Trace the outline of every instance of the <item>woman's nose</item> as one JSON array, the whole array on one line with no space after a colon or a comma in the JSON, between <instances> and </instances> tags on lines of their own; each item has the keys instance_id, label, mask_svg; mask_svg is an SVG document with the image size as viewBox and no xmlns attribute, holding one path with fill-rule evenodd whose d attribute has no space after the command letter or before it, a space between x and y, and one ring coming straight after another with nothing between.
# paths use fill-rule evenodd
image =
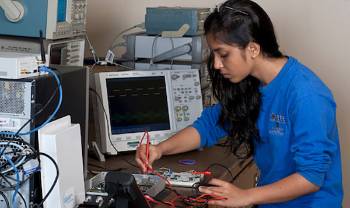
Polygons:
<instances>
[{"instance_id":1,"label":"woman's nose","mask_svg":"<svg viewBox=\"0 0 350 208\"><path fill-rule=\"evenodd\" d=\"M214 58L214 67L215 69L219 69L223 68L223 64L221 60L221 59L216 56Z\"/></svg>"}]
</instances>

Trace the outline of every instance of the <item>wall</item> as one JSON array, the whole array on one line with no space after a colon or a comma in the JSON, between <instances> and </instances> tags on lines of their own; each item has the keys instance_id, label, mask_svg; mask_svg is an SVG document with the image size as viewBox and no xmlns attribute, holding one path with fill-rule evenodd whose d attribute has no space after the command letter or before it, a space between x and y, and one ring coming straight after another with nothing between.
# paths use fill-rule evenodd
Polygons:
<instances>
[{"instance_id":1,"label":"wall","mask_svg":"<svg viewBox=\"0 0 350 208\"><path fill-rule=\"evenodd\" d=\"M350 75L349 61L350 57L350 0L285 0L281 1L277 0L256 0L270 15L274 24L282 51L297 58L305 64L311 67L327 84L333 92L338 105L338 123L341 140L343 165L343 180L345 196L344 199L344 207L350 207L350 177L350 158L350 127L347 120L350 116L350 98L348 90L350 90L350 81L347 80ZM115 34L126 28L144 21L145 7L152 6L189 6L214 7L217 3L223 1L201 0L142 0L112 0L94 1L90 0L88 8L88 23L87 28L88 34L97 51L99 56L105 56L106 51Z\"/></svg>"}]
</instances>

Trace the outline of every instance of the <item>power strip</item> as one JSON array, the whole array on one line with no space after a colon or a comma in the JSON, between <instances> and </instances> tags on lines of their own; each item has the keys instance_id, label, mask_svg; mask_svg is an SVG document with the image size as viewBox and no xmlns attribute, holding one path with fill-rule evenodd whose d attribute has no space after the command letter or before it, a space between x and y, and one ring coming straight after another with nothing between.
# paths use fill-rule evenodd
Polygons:
<instances>
[{"instance_id":1,"label":"power strip","mask_svg":"<svg viewBox=\"0 0 350 208\"><path fill-rule=\"evenodd\" d=\"M172 186L187 187L192 187L196 184L202 182L200 181L204 178L204 174L194 174L191 172L172 172L168 174L164 174L164 175Z\"/></svg>"}]
</instances>

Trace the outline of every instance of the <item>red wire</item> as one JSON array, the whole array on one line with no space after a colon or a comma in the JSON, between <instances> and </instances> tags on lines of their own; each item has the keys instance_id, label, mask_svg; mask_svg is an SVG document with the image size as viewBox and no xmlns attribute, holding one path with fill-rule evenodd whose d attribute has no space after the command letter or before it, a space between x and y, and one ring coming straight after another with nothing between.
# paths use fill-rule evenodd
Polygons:
<instances>
[{"instance_id":1,"label":"red wire","mask_svg":"<svg viewBox=\"0 0 350 208\"><path fill-rule=\"evenodd\" d=\"M176 207L175 205L175 201L181 198L190 200L190 201L202 203L207 203L208 199L204 199L202 198L209 197L213 200L221 200L226 199L226 198L214 195L207 194L203 194L195 198L189 197L185 197L181 195L178 195L176 191L174 191L171 184L168 179L164 176L160 174L152 168L149 165L150 150L149 150L151 143L149 134L147 130L146 129L140 141L139 146L142 145L143 140L146 135L146 160L148 161L143 161L143 162L147 169L147 172L150 172L158 176L164 180L165 180L167 184L169 189L175 193L176 193L176 197L170 201L160 202L154 199L148 195L144 195L147 200L156 204L160 205L164 204L169 206L172 207ZM193 174L198 174L211 175L211 172L207 171L203 172L193 171Z\"/></svg>"},{"instance_id":2,"label":"red wire","mask_svg":"<svg viewBox=\"0 0 350 208\"><path fill-rule=\"evenodd\" d=\"M212 174L210 171L192 171L192 174L199 175L203 174L204 175L208 175L208 176Z\"/></svg>"},{"instance_id":3,"label":"red wire","mask_svg":"<svg viewBox=\"0 0 350 208\"><path fill-rule=\"evenodd\" d=\"M144 195L145 198L149 201L159 205L163 205L163 204L167 205L171 207L176 207L174 203L166 201L162 202L156 200L148 195Z\"/></svg>"},{"instance_id":4,"label":"red wire","mask_svg":"<svg viewBox=\"0 0 350 208\"><path fill-rule=\"evenodd\" d=\"M149 165L149 159L150 153L149 149L151 142L150 143L150 138L149 134L146 129L142 137L140 143L139 141L139 145L141 145L146 135L146 160L148 161L143 161L143 162L147 169L147 173L149 171L154 174L158 176L164 180L165 180L168 185L171 186L170 182L165 177L158 173L152 168ZM157 201L148 195L144 195L147 200L149 201L160 205L165 204L172 207L175 207L174 201L178 198L174 198L176 199L171 201L173 202L164 202L162 203Z\"/></svg>"},{"instance_id":5,"label":"red wire","mask_svg":"<svg viewBox=\"0 0 350 208\"><path fill-rule=\"evenodd\" d=\"M143 161L143 162L147 169L147 172L151 169L149 165L148 166L149 162L149 158L150 154L149 148L151 143L150 142L150 138L149 134L147 130L146 129L139 143L139 146L142 145L143 141L146 135L146 160L148 161Z\"/></svg>"},{"instance_id":6,"label":"red wire","mask_svg":"<svg viewBox=\"0 0 350 208\"><path fill-rule=\"evenodd\" d=\"M215 195L209 194L203 194L193 199L194 201L201 202L205 202L209 200L223 200L227 199L227 198ZM205 197L210 197L210 199L205 199Z\"/></svg>"},{"instance_id":7,"label":"red wire","mask_svg":"<svg viewBox=\"0 0 350 208\"><path fill-rule=\"evenodd\" d=\"M150 202L160 205L162 205L162 203L157 201L148 195L144 195L145 199Z\"/></svg>"},{"instance_id":8,"label":"red wire","mask_svg":"<svg viewBox=\"0 0 350 208\"><path fill-rule=\"evenodd\" d=\"M139 143L139 147L141 145L145 136L147 131L145 129L145 131Z\"/></svg>"},{"instance_id":9,"label":"red wire","mask_svg":"<svg viewBox=\"0 0 350 208\"><path fill-rule=\"evenodd\" d=\"M151 144L150 139L149 133L146 131L147 140L146 151L146 156L148 161L147 161L149 164L149 159L150 153L149 149Z\"/></svg>"}]
</instances>

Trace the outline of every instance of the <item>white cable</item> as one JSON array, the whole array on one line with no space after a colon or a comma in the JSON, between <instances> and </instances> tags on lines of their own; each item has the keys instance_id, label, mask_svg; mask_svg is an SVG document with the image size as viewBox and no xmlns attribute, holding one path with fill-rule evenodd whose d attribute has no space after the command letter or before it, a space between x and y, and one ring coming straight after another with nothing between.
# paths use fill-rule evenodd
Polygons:
<instances>
[{"instance_id":1,"label":"white cable","mask_svg":"<svg viewBox=\"0 0 350 208\"><path fill-rule=\"evenodd\" d=\"M156 52L157 39L158 38L161 36L156 35L154 39L153 38L151 53L150 63L148 64L150 64L149 69L152 69L152 67L154 63L153 59L154 59ZM172 37L169 37L171 38L167 38L171 41L171 46L173 50L175 48L174 41ZM173 68L174 58L175 57L171 58L170 69L171 71Z\"/></svg>"},{"instance_id":2,"label":"white cable","mask_svg":"<svg viewBox=\"0 0 350 208\"><path fill-rule=\"evenodd\" d=\"M96 52L89 39L87 33L85 33L85 37L89 45L90 52L92 53L94 60L95 63L98 63L99 62L99 58L96 54Z\"/></svg>"},{"instance_id":3,"label":"white cable","mask_svg":"<svg viewBox=\"0 0 350 208\"><path fill-rule=\"evenodd\" d=\"M171 63L170 70L172 70L173 69L174 57L171 59ZM172 49L176 48L174 46L174 42L172 37L170 37L171 42L172 46Z\"/></svg>"},{"instance_id":4,"label":"white cable","mask_svg":"<svg viewBox=\"0 0 350 208\"><path fill-rule=\"evenodd\" d=\"M122 31L116 35L113 39L112 43L110 45L109 49L108 49L105 57L105 61L108 63L114 63L114 59L116 56L116 55L113 51L116 47L123 46L119 44L121 43L116 43L114 44L121 35L131 30L136 28L140 28L144 30L145 28L145 23L142 23L135 25Z\"/></svg>"},{"instance_id":5,"label":"white cable","mask_svg":"<svg viewBox=\"0 0 350 208\"><path fill-rule=\"evenodd\" d=\"M145 28L145 24L144 22L139 24L138 24L124 30L117 34L114 38L111 44L110 43L111 47L110 45L109 50L113 50L114 48L118 46L118 44L114 44L115 41L123 34L133 29L138 28L144 29Z\"/></svg>"},{"instance_id":6,"label":"white cable","mask_svg":"<svg viewBox=\"0 0 350 208\"><path fill-rule=\"evenodd\" d=\"M151 70L153 66L153 60L155 51L155 47L157 43L157 41L160 36L158 35L156 35L153 40L152 45L151 52L151 56L149 66L150 64L149 69Z\"/></svg>"}]
</instances>

